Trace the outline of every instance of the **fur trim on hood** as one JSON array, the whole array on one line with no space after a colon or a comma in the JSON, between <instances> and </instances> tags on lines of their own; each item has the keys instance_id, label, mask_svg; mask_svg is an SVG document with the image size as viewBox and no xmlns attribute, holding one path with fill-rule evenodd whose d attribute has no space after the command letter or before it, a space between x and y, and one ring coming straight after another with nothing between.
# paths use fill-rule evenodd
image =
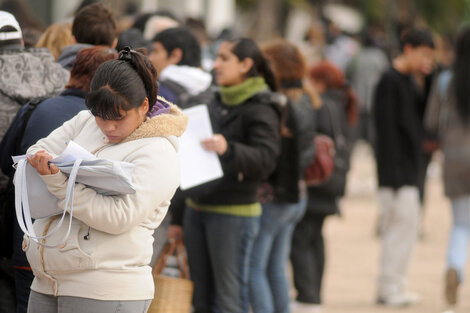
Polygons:
<instances>
[{"instance_id":1,"label":"fur trim on hood","mask_svg":"<svg viewBox=\"0 0 470 313\"><path fill-rule=\"evenodd\" d=\"M157 115L151 118L147 118L135 131L124 140L124 142L145 138L154 137L164 137L173 136L180 137L186 129L188 122L188 117L175 105L162 97L158 96L158 100L166 103L170 105L170 110L169 114L163 114Z\"/></svg>"}]
</instances>

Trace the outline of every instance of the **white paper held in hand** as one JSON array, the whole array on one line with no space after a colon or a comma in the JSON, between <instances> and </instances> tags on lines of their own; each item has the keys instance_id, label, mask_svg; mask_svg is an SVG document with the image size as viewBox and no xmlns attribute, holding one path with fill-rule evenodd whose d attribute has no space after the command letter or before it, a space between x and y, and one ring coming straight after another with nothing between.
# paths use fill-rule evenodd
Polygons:
<instances>
[{"instance_id":1,"label":"white paper held in hand","mask_svg":"<svg viewBox=\"0 0 470 313\"><path fill-rule=\"evenodd\" d=\"M215 152L211 151L207 151L201 146L201 141L206 138L211 137L213 133L210 121L207 105L201 104L182 111L188 116L188 125L186 130L180 138L179 155L182 176L180 189L185 190L222 177L223 173L219 158Z\"/></svg>"}]
</instances>

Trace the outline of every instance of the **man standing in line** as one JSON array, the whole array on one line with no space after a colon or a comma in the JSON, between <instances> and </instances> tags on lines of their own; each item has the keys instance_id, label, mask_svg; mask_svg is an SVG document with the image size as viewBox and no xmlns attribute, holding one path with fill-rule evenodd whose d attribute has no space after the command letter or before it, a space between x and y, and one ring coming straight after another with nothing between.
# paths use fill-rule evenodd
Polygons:
<instances>
[{"instance_id":1,"label":"man standing in line","mask_svg":"<svg viewBox=\"0 0 470 313\"><path fill-rule=\"evenodd\" d=\"M374 102L374 117L377 134L376 153L379 187L379 204L381 212L381 234L382 246L378 285L378 304L395 307L410 305L419 302L419 296L406 293L406 280L412 252L418 235L420 207L418 184L423 131L421 116L419 112L420 93L413 78L413 74L427 74L431 72L433 63L434 45L431 33L425 30L410 29L403 34L401 42L401 54L395 59L390 69L383 74L375 91Z\"/></svg>"}]
</instances>

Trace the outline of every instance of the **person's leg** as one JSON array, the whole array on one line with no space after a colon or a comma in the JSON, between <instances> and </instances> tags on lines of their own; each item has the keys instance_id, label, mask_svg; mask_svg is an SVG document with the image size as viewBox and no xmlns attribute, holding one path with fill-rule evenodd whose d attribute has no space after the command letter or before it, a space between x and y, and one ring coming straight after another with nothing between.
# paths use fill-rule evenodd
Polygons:
<instances>
[{"instance_id":1,"label":"person's leg","mask_svg":"<svg viewBox=\"0 0 470 313\"><path fill-rule=\"evenodd\" d=\"M146 313L148 310L152 300L122 301L107 301L76 297L63 296L59 296L57 302L57 313L117 313L115 312L124 313Z\"/></svg>"},{"instance_id":2,"label":"person's leg","mask_svg":"<svg viewBox=\"0 0 470 313\"><path fill-rule=\"evenodd\" d=\"M223 214L207 213L207 218L206 222L207 232L206 236L215 284L216 301L221 313L248 313L248 283L250 260L254 241L258 233L260 217L243 217Z\"/></svg>"},{"instance_id":3,"label":"person's leg","mask_svg":"<svg viewBox=\"0 0 470 313\"><path fill-rule=\"evenodd\" d=\"M294 280L294 285L297 292L296 300L302 302L319 304L320 302L317 291L313 287L315 284L317 268L317 261L315 257L314 246L315 233L313 227L312 214L311 216L308 211L295 227L292 237L292 246L290 256Z\"/></svg>"},{"instance_id":4,"label":"person's leg","mask_svg":"<svg viewBox=\"0 0 470 313\"><path fill-rule=\"evenodd\" d=\"M34 276L31 270L15 268L14 270L16 290L17 304L17 313L26 313L27 311L30 292L30 287L34 278Z\"/></svg>"},{"instance_id":5,"label":"person's leg","mask_svg":"<svg viewBox=\"0 0 470 313\"><path fill-rule=\"evenodd\" d=\"M379 302L392 305L406 305L416 301L410 297L405 297L406 277L411 258L413 248L417 238L420 206L419 201L419 191L417 187L406 186L400 188L396 191L389 189L383 189L379 190L379 200L381 201L383 218L382 252L380 265L379 288Z\"/></svg>"},{"instance_id":6,"label":"person's leg","mask_svg":"<svg viewBox=\"0 0 470 313\"><path fill-rule=\"evenodd\" d=\"M28 305L28 313L58 313L57 297L52 296L38 293L32 290L30 293Z\"/></svg>"},{"instance_id":7,"label":"person's leg","mask_svg":"<svg viewBox=\"0 0 470 313\"><path fill-rule=\"evenodd\" d=\"M16 311L16 299L15 290L14 273L11 260L9 259L0 257L0 313L10 313Z\"/></svg>"},{"instance_id":8,"label":"person's leg","mask_svg":"<svg viewBox=\"0 0 470 313\"><path fill-rule=\"evenodd\" d=\"M205 213L199 212L191 208L188 208L185 215L184 224L184 241L187 253L191 279L194 283L194 290L193 299L194 313L209 313L213 312L213 307L215 295L214 290L214 284L211 265L209 258L206 235L207 233L204 223Z\"/></svg>"},{"instance_id":9,"label":"person's leg","mask_svg":"<svg viewBox=\"0 0 470 313\"><path fill-rule=\"evenodd\" d=\"M447 267L448 269L452 268L456 270L458 274L460 282L463 281L464 275L464 271L467 261L467 254L470 224L470 198L466 196L451 200L452 204L453 222L447 252Z\"/></svg>"},{"instance_id":10,"label":"person's leg","mask_svg":"<svg viewBox=\"0 0 470 313\"><path fill-rule=\"evenodd\" d=\"M275 313L284 313L289 312L289 288L286 273L287 264L291 248L292 234L295 226L302 216L305 210L306 202L304 199L297 203L279 205L274 209L279 217L278 220L279 227L273 242L271 251L269 258L267 272L273 300Z\"/></svg>"},{"instance_id":11,"label":"person's leg","mask_svg":"<svg viewBox=\"0 0 470 313\"><path fill-rule=\"evenodd\" d=\"M274 312L273 299L270 286L268 281L267 272L268 263L273 246L273 242L278 223L275 212L274 213L276 205L271 203L263 204L262 215L260 219L260 228L254 243L250 263L249 288L249 296L251 308L254 313L270 313Z\"/></svg>"},{"instance_id":12,"label":"person's leg","mask_svg":"<svg viewBox=\"0 0 470 313\"><path fill-rule=\"evenodd\" d=\"M447 266L445 286L445 294L446 300L449 305L455 305L457 302L457 293L458 287L463 280L464 276L464 271L467 261L467 253L470 228L470 199L467 195L456 199L452 199L452 208L453 222L447 250Z\"/></svg>"}]
</instances>

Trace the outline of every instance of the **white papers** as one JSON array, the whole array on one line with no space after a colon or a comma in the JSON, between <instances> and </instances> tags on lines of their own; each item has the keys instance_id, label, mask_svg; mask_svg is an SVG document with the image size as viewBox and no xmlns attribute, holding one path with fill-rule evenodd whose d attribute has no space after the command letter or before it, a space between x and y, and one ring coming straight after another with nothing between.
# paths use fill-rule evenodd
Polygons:
<instances>
[{"instance_id":1,"label":"white papers","mask_svg":"<svg viewBox=\"0 0 470 313\"><path fill-rule=\"evenodd\" d=\"M51 159L50 162L58 165L66 163L74 162L76 159L80 158L87 161L90 160L96 160L97 158L85 149L76 143L70 140L67 146L61 154L55 158ZM21 159L25 159L28 156L32 157L34 155L20 155L18 156L12 156L13 161L16 165Z\"/></svg>"},{"instance_id":2,"label":"white papers","mask_svg":"<svg viewBox=\"0 0 470 313\"><path fill-rule=\"evenodd\" d=\"M208 110L206 105L199 105L182 111L188 116L188 125L186 130L180 139L179 154L182 175L180 188L183 190L214 180L223 176L223 172L220 162L216 153L207 151L201 146L201 140L205 139L213 135Z\"/></svg>"},{"instance_id":3,"label":"white papers","mask_svg":"<svg viewBox=\"0 0 470 313\"><path fill-rule=\"evenodd\" d=\"M85 149L76 143L71 140L70 140L67 146L64 151L60 155L55 158L51 160L51 162L57 164L73 162L77 159L80 158L83 160L96 160L97 158Z\"/></svg>"}]
</instances>

